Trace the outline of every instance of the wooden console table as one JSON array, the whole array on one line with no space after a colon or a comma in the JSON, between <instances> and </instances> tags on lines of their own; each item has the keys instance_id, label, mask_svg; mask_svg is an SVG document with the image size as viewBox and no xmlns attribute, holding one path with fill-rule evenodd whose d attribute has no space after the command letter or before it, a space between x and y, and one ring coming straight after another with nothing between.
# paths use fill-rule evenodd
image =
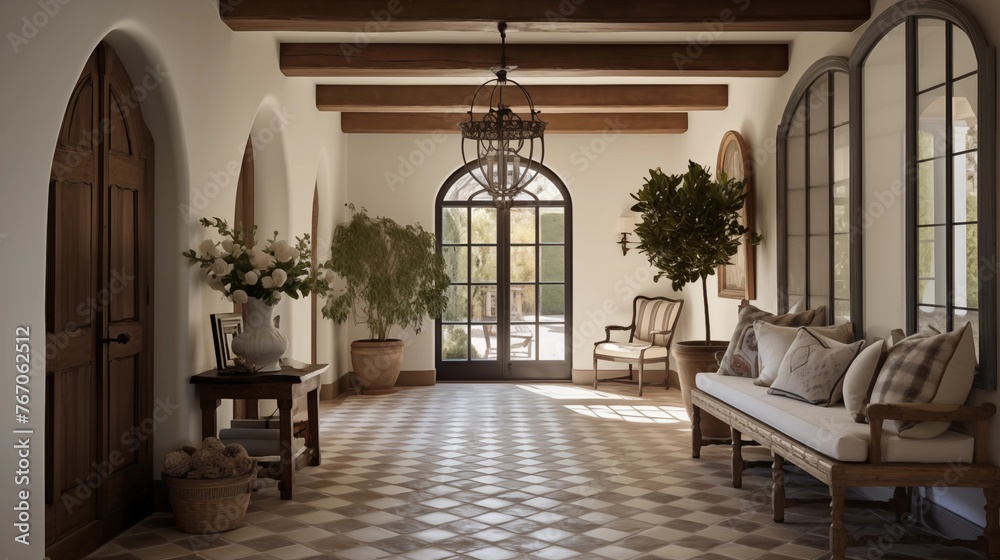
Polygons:
<instances>
[{"instance_id":1,"label":"wooden console table","mask_svg":"<svg viewBox=\"0 0 1000 560\"><path fill-rule=\"evenodd\" d=\"M202 437L218 437L217 409L222 399L277 399L279 413L280 467L279 487L281 499L291 499L294 485L294 470L306 465L318 466L321 459L319 436L318 406L321 374L330 367L326 364L307 364L289 359L281 359L281 371L276 372L241 375L221 374L215 369L193 375L189 382L195 385L202 413ZM307 397L308 429L305 444L293 458L292 408L295 400L303 395Z\"/></svg>"}]
</instances>

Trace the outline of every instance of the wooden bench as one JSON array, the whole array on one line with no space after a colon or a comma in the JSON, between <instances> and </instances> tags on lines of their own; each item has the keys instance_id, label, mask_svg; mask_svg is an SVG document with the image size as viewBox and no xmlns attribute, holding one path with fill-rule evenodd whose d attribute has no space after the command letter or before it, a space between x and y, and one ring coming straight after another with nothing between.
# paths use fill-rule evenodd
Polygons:
<instances>
[{"instance_id":1,"label":"wooden bench","mask_svg":"<svg viewBox=\"0 0 1000 560\"><path fill-rule=\"evenodd\" d=\"M989 464L987 453L988 421L996 412L996 405L964 406L882 404L869 406L870 434L868 462L847 462L835 460L785 435L781 431L694 387L691 397L693 407L692 426L692 456L699 459L702 446L714 442L702 439L700 422L703 411L727 423L731 428L732 466L733 487L742 486L742 473L748 466L742 455L742 446L752 442L770 450L772 457L772 503L775 522L783 522L785 505L784 465L789 462L828 485L831 498L830 548L833 560L844 560L847 546L881 545L878 541L881 536L854 538L849 536L844 526L845 494L848 487L895 487L894 497L887 502L851 501L849 505L876 506L894 511L899 522L909 510L909 489L921 487L965 487L982 488L986 499L986 526L979 540L958 540L922 535L905 535L895 540L899 542L941 544L983 549L991 560L1000 559L1000 468ZM882 424L884 420L974 422L974 453L972 464L882 462Z\"/></svg>"}]
</instances>

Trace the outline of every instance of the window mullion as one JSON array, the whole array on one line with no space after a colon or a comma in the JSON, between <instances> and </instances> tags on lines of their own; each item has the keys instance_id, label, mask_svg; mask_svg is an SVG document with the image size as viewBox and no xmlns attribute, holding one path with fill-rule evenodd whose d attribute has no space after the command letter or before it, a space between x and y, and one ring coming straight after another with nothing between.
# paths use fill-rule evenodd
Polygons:
<instances>
[{"instance_id":1,"label":"window mullion","mask_svg":"<svg viewBox=\"0 0 1000 560\"><path fill-rule=\"evenodd\" d=\"M906 315L907 331L911 333L917 331L917 307L919 303L919 261L918 194L919 182L917 161L918 151L918 125L916 92L918 88L917 71L917 18L910 17L905 20L905 127L906 133L905 148L906 152L904 178L905 189L906 231L905 241L906 261Z\"/></svg>"},{"instance_id":2,"label":"window mullion","mask_svg":"<svg viewBox=\"0 0 1000 560\"><path fill-rule=\"evenodd\" d=\"M945 183L946 215L945 219L946 227L946 312L946 328L949 332L954 329L955 281L955 245L954 170L953 97L954 92L952 46L953 25L949 21L946 25L945 38L945 150L946 178Z\"/></svg>"},{"instance_id":3,"label":"window mullion","mask_svg":"<svg viewBox=\"0 0 1000 560\"><path fill-rule=\"evenodd\" d=\"M828 79L828 92L827 99L828 107L827 160L828 234L828 271L829 281L828 285L829 295L828 318L835 318L836 300L836 250L835 219L835 198L834 179L835 175L834 164L834 142L836 126L835 118L836 96L835 77L832 71L827 73Z\"/></svg>"},{"instance_id":4,"label":"window mullion","mask_svg":"<svg viewBox=\"0 0 1000 560\"><path fill-rule=\"evenodd\" d=\"M805 95L804 152L804 176L803 181L804 193L803 197L804 201L804 233L803 231L805 265L804 276L803 303L803 309L811 309L811 226L810 219L811 211L810 199L811 157L811 109L809 101L814 82L806 91Z\"/></svg>"}]
</instances>

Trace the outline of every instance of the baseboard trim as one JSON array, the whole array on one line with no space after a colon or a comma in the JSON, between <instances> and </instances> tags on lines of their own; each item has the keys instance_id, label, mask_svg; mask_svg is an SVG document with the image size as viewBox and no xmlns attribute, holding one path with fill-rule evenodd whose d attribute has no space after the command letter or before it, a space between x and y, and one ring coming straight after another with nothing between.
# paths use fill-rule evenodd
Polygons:
<instances>
[{"instance_id":1,"label":"baseboard trim","mask_svg":"<svg viewBox=\"0 0 1000 560\"><path fill-rule=\"evenodd\" d=\"M983 533L983 527L921 496L915 496L911 507L916 523L920 526L935 532L947 538L963 540L977 540ZM885 501L891 498L893 493L893 488L868 487L864 488L851 488L851 490L862 496L865 500Z\"/></svg>"},{"instance_id":2,"label":"baseboard trim","mask_svg":"<svg viewBox=\"0 0 1000 560\"><path fill-rule=\"evenodd\" d=\"M956 539L975 540L982 536L984 528L966 518L923 497L917 496L916 502L919 523L949 538Z\"/></svg>"},{"instance_id":3,"label":"baseboard trim","mask_svg":"<svg viewBox=\"0 0 1000 560\"><path fill-rule=\"evenodd\" d=\"M346 373L331 383L321 385L320 392L320 400L325 401L332 401L343 395L353 392L350 385L350 379Z\"/></svg>"},{"instance_id":4,"label":"baseboard trim","mask_svg":"<svg viewBox=\"0 0 1000 560\"><path fill-rule=\"evenodd\" d=\"M353 382L353 371L349 371L337 379L334 383L321 385L320 399L326 401L334 400L343 395L356 394L357 388ZM436 370L405 370L400 373L394 386L398 387L419 387L436 385Z\"/></svg>"},{"instance_id":5,"label":"baseboard trim","mask_svg":"<svg viewBox=\"0 0 1000 560\"><path fill-rule=\"evenodd\" d=\"M409 371L401 371L395 386L403 386L407 387L422 386L434 386L436 383L436 370L411 370Z\"/></svg>"}]
</instances>

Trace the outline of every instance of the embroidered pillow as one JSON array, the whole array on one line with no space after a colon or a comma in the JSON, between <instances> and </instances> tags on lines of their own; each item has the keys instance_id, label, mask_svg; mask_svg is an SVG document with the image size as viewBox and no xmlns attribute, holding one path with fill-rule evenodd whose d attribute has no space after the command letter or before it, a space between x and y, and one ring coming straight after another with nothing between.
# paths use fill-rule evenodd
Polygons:
<instances>
[{"instance_id":1,"label":"embroidered pillow","mask_svg":"<svg viewBox=\"0 0 1000 560\"><path fill-rule=\"evenodd\" d=\"M976 368L976 357L971 324L966 324L962 329L939 334L923 332L912 335L893 345L890 349L872 392L871 403L907 403L964 404L971 390ZM914 422L891 421L887 427L894 427L901 437L924 439L937 437L951 426L948 422Z\"/></svg>"},{"instance_id":2,"label":"embroidered pillow","mask_svg":"<svg viewBox=\"0 0 1000 560\"><path fill-rule=\"evenodd\" d=\"M849 367L864 346L864 341L859 341L849 344L840 343L812 332L808 329L799 329L793 342L778 368L778 375L768 390L769 394L783 396L822 406L829 406L840 400L837 392Z\"/></svg>"},{"instance_id":3,"label":"embroidered pillow","mask_svg":"<svg viewBox=\"0 0 1000 560\"><path fill-rule=\"evenodd\" d=\"M759 320L775 325L792 327L807 326L820 326L824 324L826 315L826 307L822 306L814 310L809 310L794 314L776 315L761 310L751 305L747 305L740 311L738 323L725 354L719 362L719 372L724 375L757 378L757 356L758 350L756 337L753 327L754 321Z\"/></svg>"},{"instance_id":4,"label":"embroidered pillow","mask_svg":"<svg viewBox=\"0 0 1000 560\"><path fill-rule=\"evenodd\" d=\"M754 384L760 386L770 386L777 376L778 369L782 360L796 337L798 328L777 326L759 320L754 322L754 330L758 345L758 377L754 380ZM842 343L849 343L854 342L853 328L850 323L843 323L839 325L820 327L798 327L808 329L815 333Z\"/></svg>"}]
</instances>

